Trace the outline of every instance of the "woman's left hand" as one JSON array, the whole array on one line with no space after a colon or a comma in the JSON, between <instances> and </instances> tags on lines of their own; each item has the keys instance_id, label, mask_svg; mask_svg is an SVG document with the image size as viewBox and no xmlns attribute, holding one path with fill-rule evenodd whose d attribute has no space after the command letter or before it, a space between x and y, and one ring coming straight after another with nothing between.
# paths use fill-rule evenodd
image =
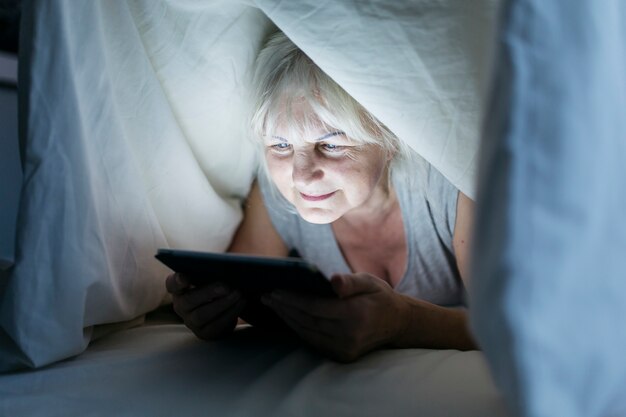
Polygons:
<instances>
[{"instance_id":1,"label":"woman's left hand","mask_svg":"<svg viewBox=\"0 0 626 417\"><path fill-rule=\"evenodd\" d=\"M403 322L403 298L393 290L387 282L367 273L344 275L334 275L330 281L339 298L335 299L310 296L297 293L277 290L263 297L263 302L275 311L303 340L333 359L343 362L350 362L367 352L376 348L393 342L395 338L402 330Z\"/></svg>"}]
</instances>

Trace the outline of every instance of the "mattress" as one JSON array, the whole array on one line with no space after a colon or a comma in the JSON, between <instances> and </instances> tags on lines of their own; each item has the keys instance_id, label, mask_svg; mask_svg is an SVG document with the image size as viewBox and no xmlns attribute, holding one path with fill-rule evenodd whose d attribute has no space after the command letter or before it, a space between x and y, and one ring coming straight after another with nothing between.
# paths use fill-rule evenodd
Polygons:
<instances>
[{"instance_id":1,"label":"mattress","mask_svg":"<svg viewBox=\"0 0 626 417\"><path fill-rule=\"evenodd\" d=\"M509 416L494 386L481 353L476 351L410 349L376 351L351 364L341 364L328 360L300 344L298 340L266 332L247 326L240 326L230 338L213 342L199 340L167 310L162 309L148 316L142 325L113 332L94 341L83 354L41 369L0 375L0 415L5 416L207 416L384 416Z\"/></svg>"}]
</instances>

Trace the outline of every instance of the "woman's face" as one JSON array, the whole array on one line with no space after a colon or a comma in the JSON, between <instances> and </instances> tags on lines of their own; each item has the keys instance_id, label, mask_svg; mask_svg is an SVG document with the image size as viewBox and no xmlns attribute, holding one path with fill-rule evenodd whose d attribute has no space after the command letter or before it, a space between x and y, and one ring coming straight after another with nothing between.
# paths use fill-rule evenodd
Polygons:
<instances>
[{"instance_id":1,"label":"woman's face","mask_svg":"<svg viewBox=\"0 0 626 417\"><path fill-rule=\"evenodd\" d=\"M378 196L377 189L382 188L382 179L388 160L385 151L379 146L372 144L357 144L340 131L329 131L321 127L310 131L310 137L289 138L284 134L285 130L279 126L275 133L264 138L265 155L270 176L282 195L293 204L302 218L309 222L320 224L330 223L350 212L372 204L374 195Z\"/></svg>"}]
</instances>

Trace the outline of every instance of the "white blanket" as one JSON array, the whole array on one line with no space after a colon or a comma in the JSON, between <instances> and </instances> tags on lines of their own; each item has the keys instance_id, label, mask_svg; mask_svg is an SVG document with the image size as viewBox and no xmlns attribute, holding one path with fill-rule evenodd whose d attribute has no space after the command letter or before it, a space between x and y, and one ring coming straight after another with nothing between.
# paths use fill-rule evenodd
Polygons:
<instances>
[{"instance_id":1,"label":"white blanket","mask_svg":"<svg viewBox=\"0 0 626 417\"><path fill-rule=\"evenodd\" d=\"M440 171L458 188L470 197L474 197L483 97L490 66L490 48L497 0L419 0L389 0L321 2L317 0L282 1L278 0L256 0L256 4L301 48L327 73L358 101L390 128L397 135Z\"/></svg>"},{"instance_id":2,"label":"white blanket","mask_svg":"<svg viewBox=\"0 0 626 417\"><path fill-rule=\"evenodd\" d=\"M256 168L255 152L247 137L246 94L255 56L266 34L275 29L268 16L357 99L464 191L472 195L478 137L483 67L494 0L452 1L349 1L343 2L295 1L191 1L105 0L82 2L37 0L25 3L20 78L24 106L25 180L18 224L17 261L0 296L0 370L26 366L38 367L82 352L90 340L94 325L128 320L152 310L163 302L165 269L152 258L158 246L205 250L225 250L241 218L240 202L247 192Z\"/></svg>"}]
</instances>

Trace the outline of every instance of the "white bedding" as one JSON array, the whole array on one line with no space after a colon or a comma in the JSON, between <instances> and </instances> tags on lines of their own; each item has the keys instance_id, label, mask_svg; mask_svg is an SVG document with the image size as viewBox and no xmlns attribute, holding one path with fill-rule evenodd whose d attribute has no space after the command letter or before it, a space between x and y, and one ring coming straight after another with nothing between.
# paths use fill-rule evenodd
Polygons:
<instances>
[{"instance_id":1,"label":"white bedding","mask_svg":"<svg viewBox=\"0 0 626 417\"><path fill-rule=\"evenodd\" d=\"M491 380L481 353L422 349L377 351L352 364L339 364L325 359L299 345L295 340L274 338L250 327L238 330L231 339L211 343L198 340L183 324L160 320L149 320L142 326L114 333L91 344L83 355L39 370L0 375L0 415L5 416L209 416L405 416L496 417L509 415Z\"/></svg>"},{"instance_id":2,"label":"white bedding","mask_svg":"<svg viewBox=\"0 0 626 417\"><path fill-rule=\"evenodd\" d=\"M296 2L227 0L208 2L169 0L96 1L36 0L24 3L20 63L21 106L24 180L17 224L16 263L4 281L0 301L0 371L42 366L81 353L92 338L93 326L128 320L157 308L166 297L163 281L169 271L152 257L159 246L220 251L227 246L242 217L240 206L253 178L256 166L254 149L247 137L247 94L250 75L258 49L275 22L311 57L365 106L466 193L472 194L477 146L484 56L495 0L447 1L368 1L324 2L301 0Z\"/></svg>"},{"instance_id":3,"label":"white bedding","mask_svg":"<svg viewBox=\"0 0 626 417\"><path fill-rule=\"evenodd\" d=\"M330 362L293 341L272 339L255 329L241 329L231 339L213 343L201 342L179 323L159 321L124 330L100 327L104 324L127 320L156 308L163 301L165 269L151 258L157 246L174 246L212 250L223 250L242 216L238 204L245 194L256 168L251 146L246 142L243 105L249 68L265 34L274 28L264 11L351 93L462 188L470 194L477 149L478 82L477 51L462 45L480 43L486 26L469 30L466 25L474 16L487 21L493 0L478 0L463 6L451 1L417 3L372 1L367 9L357 7L360 2L300 2L250 1L102 1L84 2L35 0L24 4L25 23L21 41L21 98L27 112L22 112L25 171L14 269L0 276L0 371L29 367L40 369L0 374L0 416L157 416L161 415L342 416L507 416L479 352L394 350L376 352L349 366ZM377 41L381 52L391 52L386 62L373 59L368 36ZM351 17L354 27L338 34Z\"/></svg>"}]
</instances>

